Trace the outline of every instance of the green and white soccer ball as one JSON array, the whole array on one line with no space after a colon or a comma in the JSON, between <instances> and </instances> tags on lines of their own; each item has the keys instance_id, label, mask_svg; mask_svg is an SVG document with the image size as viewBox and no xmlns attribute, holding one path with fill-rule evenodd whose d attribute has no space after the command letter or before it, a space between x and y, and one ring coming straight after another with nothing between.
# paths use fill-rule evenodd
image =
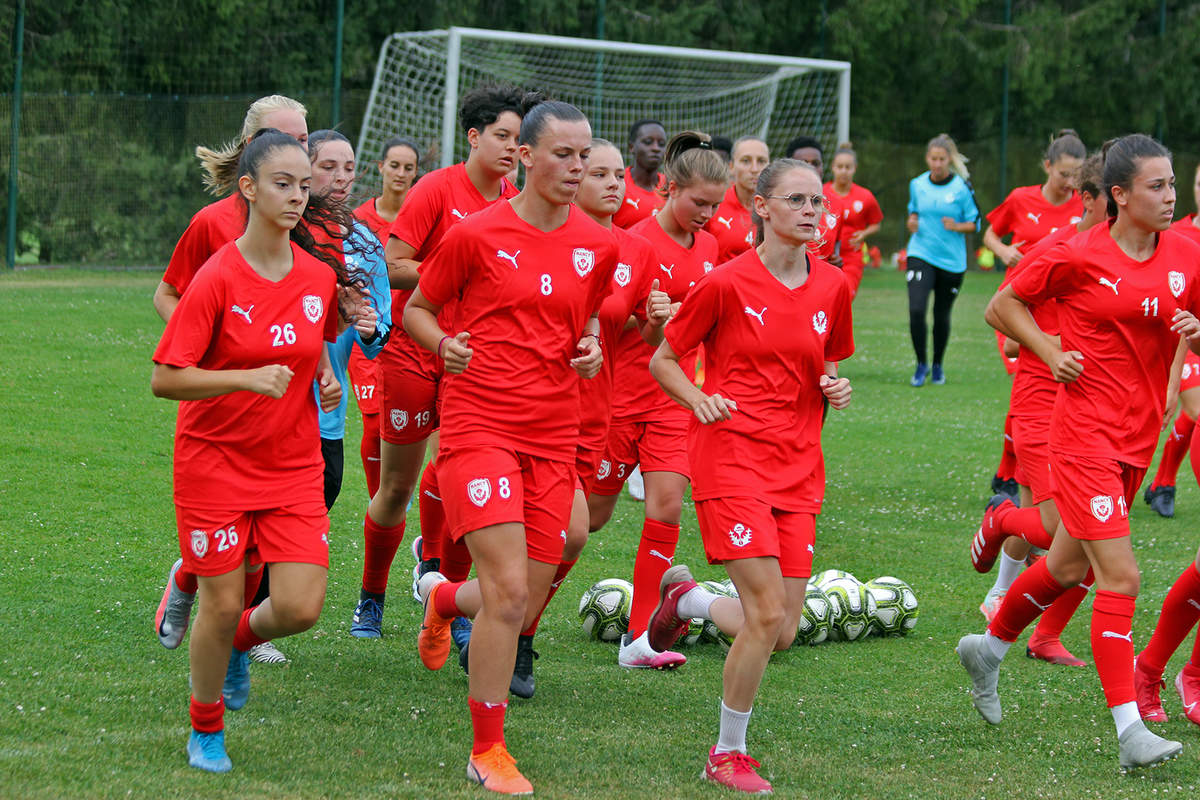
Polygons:
<instances>
[{"instance_id":1,"label":"green and white soccer ball","mask_svg":"<svg viewBox=\"0 0 1200 800\"><path fill-rule=\"evenodd\" d=\"M726 634L712 621L700 620L692 620L701 622L701 629L698 639L700 643L718 644L726 651L732 644L732 638ZM734 598L738 597L736 590L729 579L722 581L710 580L701 582L701 586L715 595Z\"/></svg>"},{"instance_id":2,"label":"green and white soccer ball","mask_svg":"<svg viewBox=\"0 0 1200 800\"><path fill-rule=\"evenodd\" d=\"M914 591L906 582L891 576L882 576L866 583L866 588L876 602L876 608L873 625L873 632L883 635L905 635L915 627L919 613L919 604Z\"/></svg>"},{"instance_id":3,"label":"green and white soccer ball","mask_svg":"<svg viewBox=\"0 0 1200 800\"><path fill-rule=\"evenodd\" d=\"M677 641L680 645L689 647L697 645L702 642L702 636L705 620L697 618L689 620L688 631Z\"/></svg>"},{"instance_id":4,"label":"green and white soccer ball","mask_svg":"<svg viewBox=\"0 0 1200 800\"><path fill-rule=\"evenodd\" d=\"M737 591L731 579L726 578L722 580L708 580L700 582L700 585L711 593L721 596L736 598L738 597Z\"/></svg>"},{"instance_id":5,"label":"green and white soccer ball","mask_svg":"<svg viewBox=\"0 0 1200 800\"><path fill-rule=\"evenodd\" d=\"M844 641L855 642L867 637L876 611L876 602L865 586L852 576L836 578L825 583L821 588L829 602L831 607L830 630L829 639L833 641Z\"/></svg>"},{"instance_id":6,"label":"green and white soccer ball","mask_svg":"<svg viewBox=\"0 0 1200 800\"><path fill-rule=\"evenodd\" d=\"M830 602L822 590L810 583L807 588L803 612L798 626L797 641L803 644L814 645L819 644L827 640L830 632Z\"/></svg>"},{"instance_id":7,"label":"green and white soccer ball","mask_svg":"<svg viewBox=\"0 0 1200 800\"><path fill-rule=\"evenodd\" d=\"M601 580L584 592L579 605L579 616L584 631L590 638L607 642L617 642L628 630L633 591L633 585L626 580L615 578Z\"/></svg>"},{"instance_id":8,"label":"green and white soccer ball","mask_svg":"<svg viewBox=\"0 0 1200 800\"><path fill-rule=\"evenodd\" d=\"M838 579L847 578L858 581L851 573L845 571L833 569L829 569L815 575L809 580L808 585L815 586L823 591L826 584Z\"/></svg>"}]
</instances>

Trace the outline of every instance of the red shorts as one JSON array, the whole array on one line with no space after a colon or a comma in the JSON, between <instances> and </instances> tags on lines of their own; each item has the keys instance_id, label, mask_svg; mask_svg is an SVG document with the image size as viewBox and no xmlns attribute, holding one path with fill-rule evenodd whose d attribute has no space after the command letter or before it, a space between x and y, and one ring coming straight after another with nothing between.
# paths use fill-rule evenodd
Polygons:
<instances>
[{"instance_id":1,"label":"red shorts","mask_svg":"<svg viewBox=\"0 0 1200 800\"><path fill-rule=\"evenodd\" d=\"M1200 387L1200 357L1188 350L1186 353L1185 361L1182 368L1180 390L1181 392Z\"/></svg>"},{"instance_id":2,"label":"red shorts","mask_svg":"<svg viewBox=\"0 0 1200 800\"><path fill-rule=\"evenodd\" d=\"M528 558L551 564L560 563L576 487L576 478L572 463L553 461L500 447L467 446L441 450L437 459L437 475L451 537L456 543L467 533L502 523L524 524Z\"/></svg>"},{"instance_id":3,"label":"red shorts","mask_svg":"<svg viewBox=\"0 0 1200 800\"><path fill-rule=\"evenodd\" d=\"M577 486L585 495L590 494L595 483L601 454L599 451L578 447L576 453L575 467L577 478Z\"/></svg>"},{"instance_id":4,"label":"red shorts","mask_svg":"<svg viewBox=\"0 0 1200 800\"><path fill-rule=\"evenodd\" d=\"M348 373L351 384L360 412L364 415L379 414L378 372L376 361L366 358L358 348L354 347L351 352L348 364Z\"/></svg>"},{"instance_id":5,"label":"red shorts","mask_svg":"<svg viewBox=\"0 0 1200 800\"><path fill-rule=\"evenodd\" d=\"M1052 452L1050 458L1053 496L1065 528L1073 538L1085 540L1101 540L1130 536L1128 510L1145 476L1146 469L1132 466L1112 459L1072 456Z\"/></svg>"},{"instance_id":6,"label":"red shorts","mask_svg":"<svg viewBox=\"0 0 1200 800\"><path fill-rule=\"evenodd\" d=\"M380 426L381 439L389 443L399 445L415 444L428 438L439 426L438 395L441 373L436 367L431 353L427 359L413 349L419 346L408 340L403 342L389 343L377 358L378 378L381 391Z\"/></svg>"},{"instance_id":7,"label":"red shorts","mask_svg":"<svg viewBox=\"0 0 1200 800\"><path fill-rule=\"evenodd\" d=\"M1052 498L1052 492L1049 461L1050 455L1049 441L1050 431L1049 417L1019 417L1013 416L1012 421L1013 442L1021 475L1017 482L1030 488L1033 503L1037 504Z\"/></svg>"},{"instance_id":8,"label":"red shorts","mask_svg":"<svg viewBox=\"0 0 1200 800\"><path fill-rule=\"evenodd\" d=\"M673 415L664 420L638 421L615 420L611 426L605 454L598 467L592 493L599 495L610 496L618 494L634 467L640 465L641 472L666 471L679 473L691 479L687 453L687 440L689 421L687 417Z\"/></svg>"},{"instance_id":9,"label":"red shorts","mask_svg":"<svg viewBox=\"0 0 1200 800\"><path fill-rule=\"evenodd\" d=\"M234 571L248 555L252 563L306 563L328 568L329 556L328 533L330 529L329 519L323 503L318 501L277 508L244 512L205 510L176 506L177 525L180 550L186 571L202 576L215 576Z\"/></svg>"},{"instance_id":10,"label":"red shorts","mask_svg":"<svg viewBox=\"0 0 1200 800\"><path fill-rule=\"evenodd\" d=\"M808 512L791 512L774 508L764 502L749 497L732 497L696 501L695 506L706 555L710 564L753 557L775 557L785 578L807 578L811 576L815 537L815 514Z\"/></svg>"}]
</instances>

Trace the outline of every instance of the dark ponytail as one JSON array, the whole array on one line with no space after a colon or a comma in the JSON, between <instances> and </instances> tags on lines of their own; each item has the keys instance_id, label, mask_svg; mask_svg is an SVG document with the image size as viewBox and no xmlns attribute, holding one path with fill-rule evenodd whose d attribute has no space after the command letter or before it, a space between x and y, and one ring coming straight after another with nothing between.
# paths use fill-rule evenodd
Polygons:
<instances>
[{"instance_id":1,"label":"dark ponytail","mask_svg":"<svg viewBox=\"0 0 1200 800\"><path fill-rule=\"evenodd\" d=\"M664 190L673 182L680 188L686 188L698 182L702 182L729 185L729 173L728 166L724 160L712 147L711 137L707 134L695 131L683 131L670 138L665 153L663 171L667 179Z\"/></svg>"},{"instance_id":2,"label":"dark ponytail","mask_svg":"<svg viewBox=\"0 0 1200 800\"><path fill-rule=\"evenodd\" d=\"M1119 208L1112 195L1112 187L1119 186L1126 191L1131 190L1133 180L1137 173L1142 160L1163 157L1170 159L1172 155L1163 145L1147 135L1137 133L1109 140L1102 146L1103 166L1103 186L1106 197L1109 216L1117 216Z\"/></svg>"}]
</instances>

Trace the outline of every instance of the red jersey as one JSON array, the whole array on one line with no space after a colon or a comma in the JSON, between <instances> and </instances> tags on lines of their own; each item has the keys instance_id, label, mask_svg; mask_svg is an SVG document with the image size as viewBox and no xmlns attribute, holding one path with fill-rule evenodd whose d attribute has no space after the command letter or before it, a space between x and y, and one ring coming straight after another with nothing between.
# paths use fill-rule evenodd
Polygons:
<instances>
[{"instance_id":1,"label":"red jersey","mask_svg":"<svg viewBox=\"0 0 1200 800\"><path fill-rule=\"evenodd\" d=\"M647 218L651 217L665 205L666 198L660 193L666 181L665 176L659 173L656 190L645 191L634 182L632 169L626 169L625 174L625 195L621 206L615 214L612 221L614 226L627 229Z\"/></svg>"},{"instance_id":2,"label":"red jersey","mask_svg":"<svg viewBox=\"0 0 1200 800\"><path fill-rule=\"evenodd\" d=\"M637 421L662 418L664 414L687 415L686 411L669 398L649 373L649 361L656 348L647 344L636 330L626 330L617 345L617 369L614 382L613 418ZM669 237L653 216L635 226L630 232L639 235L649 242L654 252L655 261L651 271L673 303L683 301L693 285L714 268L718 251L717 239L705 231L696 231L691 249L684 248ZM688 373L694 372L694 357L687 352L679 359Z\"/></svg>"},{"instance_id":3,"label":"red jersey","mask_svg":"<svg viewBox=\"0 0 1200 800\"><path fill-rule=\"evenodd\" d=\"M820 438L824 412L824 396L819 385L826 361L841 361L854 353L850 287L840 270L810 256L806 283L790 290L766 269L755 250L749 250L699 282L665 330L665 338L676 352L687 352L703 342L706 362L705 392L734 400L738 406L731 419L706 426L691 418L688 448L695 500L725 497L750 497L787 511L820 512L824 491L824 469Z\"/></svg>"},{"instance_id":4,"label":"red jersey","mask_svg":"<svg viewBox=\"0 0 1200 800\"><path fill-rule=\"evenodd\" d=\"M1172 316L1180 308L1196 313L1200 308L1200 246L1171 230L1161 233L1153 256L1142 263L1129 258L1110 237L1110 221L1053 246L1012 280L1012 290L1031 305L1057 299L1063 350L1082 352L1083 373L1059 392L1052 419L1051 448L1067 455L1116 459L1137 468L1147 468L1157 445L1170 367L1180 337L1169 330Z\"/></svg>"},{"instance_id":5,"label":"red jersey","mask_svg":"<svg viewBox=\"0 0 1200 800\"><path fill-rule=\"evenodd\" d=\"M379 215L375 204L376 198L370 198L353 210L354 216L365 224L379 239L382 245L386 245L392 223L384 219Z\"/></svg>"},{"instance_id":6,"label":"red jersey","mask_svg":"<svg viewBox=\"0 0 1200 800\"><path fill-rule=\"evenodd\" d=\"M846 196L837 193L832 182L824 184L823 193L831 203L836 203L841 209L840 253L843 260L843 269L863 266L862 246L854 247L850 242L850 237L856 233L882 221L883 215L877 200L871 191L853 182Z\"/></svg>"},{"instance_id":7,"label":"red jersey","mask_svg":"<svg viewBox=\"0 0 1200 800\"><path fill-rule=\"evenodd\" d=\"M176 245L162 280L173 287L182 295L202 265L225 244L239 237L244 233L247 222L247 206L239 192L203 207L194 215Z\"/></svg>"},{"instance_id":8,"label":"red jersey","mask_svg":"<svg viewBox=\"0 0 1200 800\"><path fill-rule=\"evenodd\" d=\"M1188 237L1200 245L1200 227L1196 227L1195 214L1191 214L1172 223L1171 229Z\"/></svg>"},{"instance_id":9,"label":"red jersey","mask_svg":"<svg viewBox=\"0 0 1200 800\"><path fill-rule=\"evenodd\" d=\"M572 205L566 222L555 231L543 232L520 219L509 202L500 202L472 216L471 224L453 229L422 266L419 289L433 305L457 302L457 331L469 331L474 355L466 372L443 378L442 447L499 446L546 459L573 463L578 441L578 376L568 362L579 354L576 347L588 318L597 313L611 286L619 249L613 234Z\"/></svg>"},{"instance_id":10,"label":"red jersey","mask_svg":"<svg viewBox=\"0 0 1200 800\"><path fill-rule=\"evenodd\" d=\"M180 403L176 427L174 461L174 495L177 505L198 509L241 511L274 508L312 500L323 503L323 464L313 383L325 341L334 342L337 334L335 275L328 266L292 244L293 268L280 282L263 279L246 261L232 241L217 251L196 275L166 327L152 360L159 364L215 370L251 369L272 364L283 364L295 372L281 400L246 391Z\"/></svg>"},{"instance_id":11,"label":"red jersey","mask_svg":"<svg viewBox=\"0 0 1200 800\"><path fill-rule=\"evenodd\" d=\"M987 215L987 219L996 235L1002 237L1012 233L1012 245L1023 253L1043 238L1061 228L1078 223L1083 215L1082 202L1078 194L1072 194L1069 200L1058 206L1053 205L1043 196L1041 184L1015 188L1002 203Z\"/></svg>"},{"instance_id":12,"label":"red jersey","mask_svg":"<svg viewBox=\"0 0 1200 800\"><path fill-rule=\"evenodd\" d=\"M717 239L719 250L716 264L722 264L753 246L756 229L752 221L750 210L743 206L737 196L735 186L730 186L716 212L704 228Z\"/></svg>"},{"instance_id":13,"label":"red jersey","mask_svg":"<svg viewBox=\"0 0 1200 800\"><path fill-rule=\"evenodd\" d=\"M599 319L604 359L600 372L591 379L580 381L580 448L598 452L604 451L612 416L614 378L618 359L617 348L624 334L636 335L641 341L640 329L625 329L630 316L636 317L640 324L646 321L645 305L658 269L657 258L651 245L643 238L614 226L612 231L616 238L619 253L617 266L613 274L612 290L600 307Z\"/></svg>"},{"instance_id":14,"label":"red jersey","mask_svg":"<svg viewBox=\"0 0 1200 800\"><path fill-rule=\"evenodd\" d=\"M819 259L826 260L841 253L841 247L840 243L842 224L842 210L839 197L835 195L827 199L826 206L818 216L816 236L809 244L809 251Z\"/></svg>"}]
</instances>

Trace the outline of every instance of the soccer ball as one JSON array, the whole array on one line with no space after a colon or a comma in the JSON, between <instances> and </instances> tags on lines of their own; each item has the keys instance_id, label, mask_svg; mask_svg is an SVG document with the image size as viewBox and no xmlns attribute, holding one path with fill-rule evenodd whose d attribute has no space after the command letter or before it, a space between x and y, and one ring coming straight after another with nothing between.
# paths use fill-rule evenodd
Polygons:
<instances>
[{"instance_id":1,"label":"soccer ball","mask_svg":"<svg viewBox=\"0 0 1200 800\"><path fill-rule=\"evenodd\" d=\"M797 639L800 643L812 645L819 644L827 640L830 632L830 602L820 589L810 584L807 588L803 612L798 627Z\"/></svg>"},{"instance_id":2,"label":"soccer ball","mask_svg":"<svg viewBox=\"0 0 1200 800\"><path fill-rule=\"evenodd\" d=\"M876 613L876 602L865 586L856 579L851 576L830 580L821 587L831 606L830 629L829 640L858 642L869 634L872 621Z\"/></svg>"},{"instance_id":3,"label":"soccer ball","mask_svg":"<svg viewBox=\"0 0 1200 800\"><path fill-rule=\"evenodd\" d=\"M906 582L891 576L882 576L866 583L867 591L874 597L877 606L874 625L882 635L905 635L915 627L919 613L919 604L914 591Z\"/></svg>"},{"instance_id":4,"label":"soccer ball","mask_svg":"<svg viewBox=\"0 0 1200 800\"><path fill-rule=\"evenodd\" d=\"M677 641L684 646L695 646L703 641L702 636L705 620L698 618L694 618L689 621L688 631Z\"/></svg>"},{"instance_id":5,"label":"soccer ball","mask_svg":"<svg viewBox=\"0 0 1200 800\"><path fill-rule=\"evenodd\" d=\"M697 622L701 623L701 629L697 642L716 644L720 645L724 650L728 650L732 643L732 638L720 630L718 626L711 621L703 620L692 620L693 623ZM715 595L726 597L737 598L737 593L731 581L727 579L723 581L710 580L701 582L701 586Z\"/></svg>"},{"instance_id":6,"label":"soccer ball","mask_svg":"<svg viewBox=\"0 0 1200 800\"><path fill-rule=\"evenodd\" d=\"M858 580L851 573L840 570L830 569L822 572L812 577L808 583L824 590L825 585L837 579L846 578L856 581Z\"/></svg>"},{"instance_id":7,"label":"soccer ball","mask_svg":"<svg viewBox=\"0 0 1200 800\"><path fill-rule=\"evenodd\" d=\"M628 630L633 591L632 583L622 579L613 578L600 581L584 592L579 604L579 615L584 632L592 639L608 642L617 642Z\"/></svg>"},{"instance_id":8,"label":"soccer ball","mask_svg":"<svg viewBox=\"0 0 1200 800\"><path fill-rule=\"evenodd\" d=\"M738 594L732 581L728 578L723 580L708 580L700 582L700 586L712 593L721 596L737 598Z\"/></svg>"}]
</instances>

